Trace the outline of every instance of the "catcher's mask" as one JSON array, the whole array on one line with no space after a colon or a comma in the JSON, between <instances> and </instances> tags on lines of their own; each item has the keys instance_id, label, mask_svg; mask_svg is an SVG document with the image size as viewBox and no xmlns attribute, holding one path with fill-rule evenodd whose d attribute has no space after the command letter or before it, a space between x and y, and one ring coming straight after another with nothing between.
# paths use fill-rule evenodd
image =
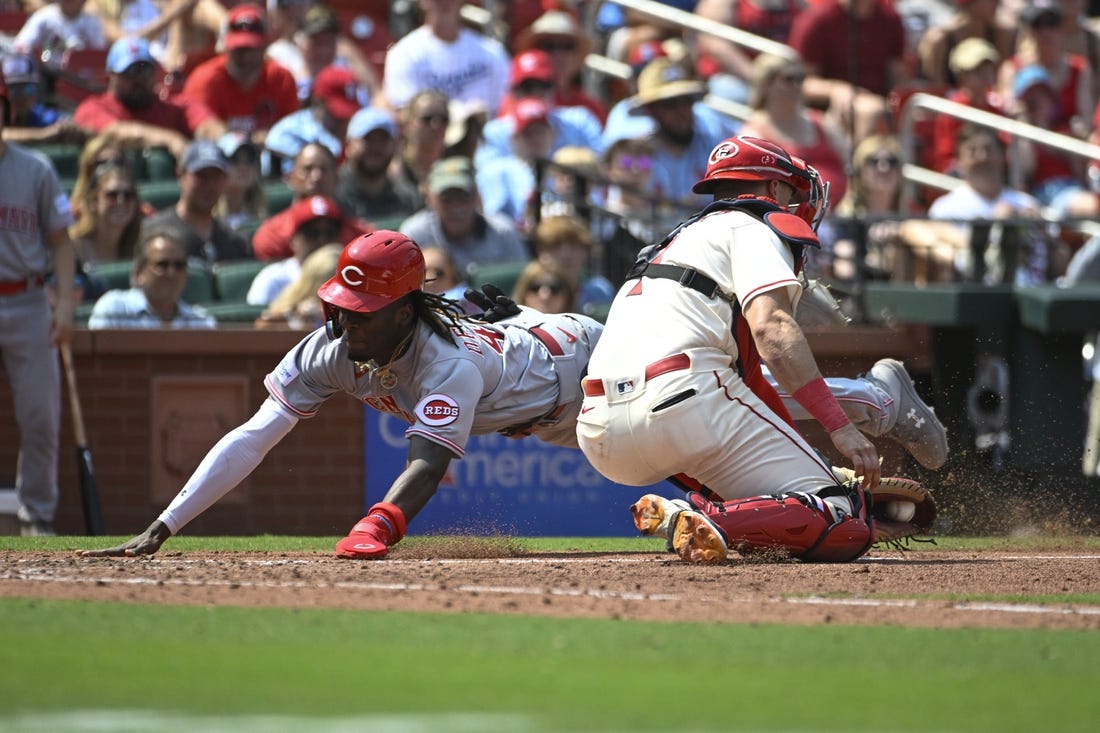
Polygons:
<instances>
[{"instance_id":1,"label":"catcher's mask","mask_svg":"<svg viewBox=\"0 0 1100 733\"><path fill-rule=\"evenodd\" d=\"M792 211L815 230L824 216L828 203L828 184L823 182L818 172L801 159L790 155L780 146L765 139L745 136L735 136L722 141L711 151L705 176L692 186L693 193L711 194L720 180L763 181L777 180L787 183L795 189L796 193Z\"/></svg>"},{"instance_id":2,"label":"catcher's mask","mask_svg":"<svg viewBox=\"0 0 1100 733\"><path fill-rule=\"evenodd\" d=\"M375 312L411 292L421 289L425 278L425 263L419 246L411 239L395 231L380 230L360 236L346 245L339 258L336 274L318 289L318 295L322 302L328 336L335 341L344 333L339 320L339 311L344 310L366 313Z\"/></svg>"}]
</instances>

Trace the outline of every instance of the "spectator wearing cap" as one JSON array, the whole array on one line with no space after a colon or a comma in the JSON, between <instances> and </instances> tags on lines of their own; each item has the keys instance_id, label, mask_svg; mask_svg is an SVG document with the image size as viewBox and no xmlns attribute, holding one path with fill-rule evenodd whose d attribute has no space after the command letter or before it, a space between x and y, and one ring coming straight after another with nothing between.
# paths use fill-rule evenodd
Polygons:
<instances>
[{"instance_id":1,"label":"spectator wearing cap","mask_svg":"<svg viewBox=\"0 0 1100 733\"><path fill-rule=\"evenodd\" d=\"M251 258L249 243L240 235L234 232L213 213L226 185L228 163L217 143L211 140L199 139L189 144L180 158L177 169L181 197L175 205L157 212L146 219L143 228L151 228L164 225L181 228L184 233L183 242L188 257L211 265L216 262Z\"/></svg>"},{"instance_id":2,"label":"spectator wearing cap","mask_svg":"<svg viewBox=\"0 0 1100 733\"><path fill-rule=\"evenodd\" d=\"M477 168L477 186L481 197L483 213L508 216L524 232L533 223L532 208L536 194L535 164L537 160L549 160L555 145L556 132L551 122L551 106L543 99L534 97L519 100L513 107L510 113L512 131L509 154L493 158Z\"/></svg>"},{"instance_id":3,"label":"spectator wearing cap","mask_svg":"<svg viewBox=\"0 0 1100 733\"><path fill-rule=\"evenodd\" d=\"M699 0L693 12L701 18L726 25L782 44L786 43L795 17L806 7L804 0L739 0L735 3L728 0ZM753 64L758 55L755 51L710 34L700 33L696 39L697 71L712 93L742 103L747 102L754 73Z\"/></svg>"},{"instance_id":4,"label":"spectator wearing cap","mask_svg":"<svg viewBox=\"0 0 1100 733\"><path fill-rule=\"evenodd\" d=\"M323 196L334 200L338 177L337 161L331 150L320 143L307 143L294 159L293 167L283 178L293 193L295 202L314 196ZM267 219L257 229L252 238L252 246L257 258L263 260L277 260L292 256L291 240L294 230L294 223L288 208ZM345 243L364 233L374 231L375 227L367 221L357 219L341 208L343 227L337 241Z\"/></svg>"},{"instance_id":5,"label":"spectator wearing cap","mask_svg":"<svg viewBox=\"0 0 1100 733\"><path fill-rule=\"evenodd\" d=\"M392 163L397 151L399 133L396 121L388 111L375 107L366 107L356 112L349 123L345 145L345 160L339 171L336 197L343 209L357 217L374 223L381 228L392 228L425 205L423 199L416 187L392 172Z\"/></svg>"},{"instance_id":6,"label":"spectator wearing cap","mask_svg":"<svg viewBox=\"0 0 1100 733\"><path fill-rule=\"evenodd\" d=\"M74 122L88 132L98 134L109 129L121 144L138 148L165 147L178 159L192 138L215 139L225 132L224 126L211 110L199 101L174 98L161 99L156 89L158 67L150 52L149 43L141 38L123 38L112 44L105 63L108 76L107 90L101 94L88 97L79 104L74 114Z\"/></svg>"},{"instance_id":7,"label":"spectator wearing cap","mask_svg":"<svg viewBox=\"0 0 1100 733\"><path fill-rule=\"evenodd\" d=\"M996 89L997 73L1001 58L996 48L989 42L981 38L967 38L952 49L949 62L952 77L956 80L956 87L948 91L946 96L949 100L995 114L1006 114L1001 97ZM932 168L944 173L954 173L958 133L964 123L961 119L948 115L937 115L933 123Z\"/></svg>"},{"instance_id":8,"label":"spectator wearing cap","mask_svg":"<svg viewBox=\"0 0 1100 733\"><path fill-rule=\"evenodd\" d=\"M427 207L411 216L400 225L398 230L418 242L432 243L445 249L455 261L463 279L474 283L477 266L526 261L532 258L513 221L503 215L483 214L480 209L480 199L473 164L468 158L451 157L439 160L432 167L427 179L426 190Z\"/></svg>"},{"instance_id":9,"label":"spectator wearing cap","mask_svg":"<svg viewBox=\"0 0 1100 733\"><path fill-rule=\"evenodd\" d=\"M267 40L263 11L255 4L247 3L232 8L229 12L223 39L224 53L201 64L189 74L181 96L207 105L231 130L249 133L255 142L262 144L268 131L275 122L299 109L296 83L291 73L275 62L264 57Z\"/></svg>"},{"instance_id":10,"label":"spectator wearing cap","mask_svg":"<svg viewBox=\"0 0 1100 733\"><path fill-rule=\"evenodd\" d=\"M681 201L693 207L703 204L708 199L690 193L693 183L704 176L709 153L715 141L735 135L741 126L738 122L696 104L705 95L706 87L702 82L694 78L680 65L667 58L659 57L650 62L639 75L638 91L633 100L631 115L649 117L654 123L653 133L645 137L652 142L654 150L651 192L674 201Z\"/></svg>"},{"instance_id":11,"label":"spectator wearing cap","mask_svg":"<svg viewBox=\"0 0 1100 733\"><path fill-rule=\"evenodd\" d=\"M1086 161L1082 158L1020 138L1014 150L1028 190L1045 205L1061 210L1066 199L1085 189L1086 173ZM1057 133L1072 135L1067 122L1060 122L1058 93L1046 69L1038 65L1029 65L1019 70L1014 77L1013 95L1015 107L1013 111L1018 120Z\"/></svg>"},{"instance_id":12,"label":"spectator wearing cap","mask_svg":"<svg viewBox=\"0 0 1100 733\"><path fill-rule=\"evenodd\" d=\"M269 131L265 144L266 148L284 161L284 168L289 169L293 159L306 143L317 142L329 148L339 160L343 154L343 142L346 136L349 121L355 113L368 104L370 94L360 86L356 77L349 69L334 65L323 68L313 81L310 106L287 116L278 121Z\"/></svg>"},{"instance_id":13,"label":"spectator wearing cap","mask_svg":"<svg viewBox=\"0 0 1100 733\"><path fill-rule=\"evenodd\" d=\"M380 81L371 64L355 44L343 33L338 16L332 9L322 4L311 5L301 0L279 0L269 3L269 17L273 33L278 37L267 47L266 56L291 71L298 85L299 97L304 103L309 100L313 80L321 70L331 65L343 66L352 71L361 87L368 92L368 100L380 93Z\"/></svg>"},{"instance_id":14,"label":"spectator wearing cap","mask_svg":"<svg viewBox=\"0 0 1100 733\"><path fill-rule=\"evenodd\" d=\"M1063 24L1064 13L1058 0L1034 0L1019 13L1023 33L1015 55L1001 65L1000 87L1009 107L1015 106L1012 100L1015 74L1025 66L1036 65L1045 68L1058 95L1058 117L1054 123L1059 126L1066 125L1079 137L1086 137L1091 129L1090 114L1097 104L1093 94L1094 73L1085 57L1069 53L1064 49L1065 34Z\"/></svg>"},{"instance_id":15,"label":"spectator wearing cap","mask_svg":"<svg viewBox=\"0 0 1100 733\"><path fill-rule=\"evenodd\" d=\"M227 159L227 176L226 185L215 209L215 215L231 229L248 238L268 212L266 198L260 176L260 149L243 132L229 132L218 139L218 145Z\"/></svg>"},{"instance_id":16,"label":"spectator wearing cap","mask_svg":"<svg viewBox=\"0 0 1100 733\"><path fill-rule=\"evenodd\" d=\"M246 296L246 302L255 305L269 305L282 290L297 279L301 272L301 266L307 257L323 245L337 243L342 226L343 216L336 202L327 196L310 196L293 203L287 210L292 229L290 244L292 253L290 257L266 265L254 278Z\"/></svg>"},{"instance_id":17,"label":"spectator wearing cap","mask_svg":"<svg viewBox=\"0 0 1100 733\"><path fill-rule=\"evenodd\" d=\"M804 85L804 95L808 106L826 110L840 129L854 131L851 142L868 136L883 122L887 112L886 97L890 91L909 79L905 64L906 34L902 20L892 3L875 0L823 0L812 4L794 19L787 43L798 53L806 66L808 75ZM858 59L858 63L851 67L852 59Z\"/></svg>"},{"instance_id":18,"label":"spectator wearing cap","mask_svg":"<svg viewBox=\"0 0 1100 733\"><path fill-rule=\"evenodd\" d=\"M580 78L585 58L591 50L591 41L582 30L573 14L564 10L547 10L517 36L515 47L517 55L530 50L539 50L548 54L553 74L552 79L554 95L551 101L557 107L585 107L597 118L601 125L606 121L607 109L602 102L584 92L580 86ZM507 111L510 102L506 99L502 113Z\"/></svg>"},{"instance_id":19,"label":"spectator wearing cap","mask_svg":"<svg viewBox=\"0 0 1100 733\"><path fill-rule=\"evenodd\" d=\"M587 147L598 153L602 150L603 123L589 110L579 106L559 107L555 104L554 69L552 59L547 52L535 49L522 52L513 59L510 74L510 100L504 108L511 110L522 101L532 99L543 101L551 108L550 123L554 130L554 146L551 153L564 146L576 146ZM486 123L483 132L484 140L477 153L476 159L479 166L484 166L493 157L510 155L512 137L515 132L515 116L507 112Z\"/></svg>"},{"instance_id":20,"label":"spectator wearing cap","mask_svg":"<svg viewBox=\"0 0 1100 733\"><path fill-rule=\"evenodd\" d=\"M10 121L3 129L4 141L27 145L35 145L55 143L79 143L88 138L87 133L73 123L69 115L64 115L57 109L42 103L40 94L41 88L41 79L36 61L29 54L14 53L3 56L1 77L6 81Z\"/></svg>"},{"instance_id":21,"label":"spectator wearing cap","mask_svg":"<svg viewBox=\"0 0 1100 733\"><path fill-rule=\"evenodd\" d=\"M420 91L432 89L442 92L448 99L465 103L480 103L491 115L495 115L507 90L509 63L507 51L501 43L471 30L464 25L460 14L462 3L451 0L418 0L424 20L422 25L407 34L390 47L386 55L383 88L385 104L394 109L401 109Z\"/></svg>"},{"instance_id":22,"label":"spectator wearing cap","mask_svg":"<svg viewBox=\"0 0 1100 733\"><path fill-rule=\"evenodd\" d=\"M1010 57L1015 50L1017 30L998 14L999 0L958 0L953 14L944 21L932 25L921 35L916 49L922 76L929 81L938 92L959 87L959 81L951 64L952 53L961 43L971 38L983 40L991 44L1001 60Z\"/></svg>"},{"instance_id":23,"label":"spectator wearing cap","mask_svg":"<svg viewBox=\"0 0 1100 733\"><path fill-rule=\"evenodd\" d=\"M108 43L99 18L84 11L84 0L56 0L37 9L29 16L12 43L15 51L40 57L44 54L60 56L65 50L78 49L105 49Z\"/></svg>"}]
</instances>

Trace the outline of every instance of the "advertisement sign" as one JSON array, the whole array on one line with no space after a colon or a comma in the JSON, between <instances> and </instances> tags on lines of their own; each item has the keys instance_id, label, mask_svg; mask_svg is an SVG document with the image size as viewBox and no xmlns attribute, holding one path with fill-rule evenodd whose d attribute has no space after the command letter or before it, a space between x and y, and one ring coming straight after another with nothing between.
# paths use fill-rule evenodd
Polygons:
<instances>
[{"instance_id":1,"label":"advertisement sign","mask_svg":"<svg viewBox=\"0 0 1100 733\"><path fill-rule=\"evenodd\" d=\"M496 433L471 437L462 460L453 460L437 493L409 527L411 535L445 533L481 535L611 537L637 535L628 507L645 493L658 493L676 499L683 494L666 482L652 487L627 487L605 480L587 461L581 451L549 445L535 438L510 439ZM400 419L368 408L366 414L365 477L364 498L365 508L381 500L396 477L405 469L408 445L405 435L408 424Z\"/></svg>"}]
</instances>

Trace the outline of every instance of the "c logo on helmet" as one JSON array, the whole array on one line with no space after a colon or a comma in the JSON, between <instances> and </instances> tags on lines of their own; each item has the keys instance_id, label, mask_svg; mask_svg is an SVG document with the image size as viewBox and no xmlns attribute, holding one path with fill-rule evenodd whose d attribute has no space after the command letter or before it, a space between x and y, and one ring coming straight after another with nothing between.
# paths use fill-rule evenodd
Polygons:
<instances>
[{"instance_id":1,"label":"c logo on helmet","mask_svg":"<svg viewBox=\"0 0 1100 733\"><path fill-rule=\"evenodd\" d=\"M768 166L773 165L777 162L775 156L768 154L764 154L761 159L761 163Z\"/></svg>"},{"instance_id":2,"label":"c logo on helmet","mask_svg":"<svg viewBox=\"0 0 1100 733\"><path fill-rule=\"evenodd\" d=\"M737 144L731 141L725 141L717 145L712 151L708 163L712 165L722 160L736 156L739 152L739 148Z\"/></svg>"},{"instance_id":3,"label":"c logo on helmet","mask_svg":"<svg viewBox=\"0 0 1100 733\"><path fill-rule=\"evenodd\" d=\"M355 287L363 284L365 276L362 270L355 266L350 265L345 267L341 271L341 278L349 285ZM359 276L353 279L353 275Z\"/></svg>"}]
</instances>

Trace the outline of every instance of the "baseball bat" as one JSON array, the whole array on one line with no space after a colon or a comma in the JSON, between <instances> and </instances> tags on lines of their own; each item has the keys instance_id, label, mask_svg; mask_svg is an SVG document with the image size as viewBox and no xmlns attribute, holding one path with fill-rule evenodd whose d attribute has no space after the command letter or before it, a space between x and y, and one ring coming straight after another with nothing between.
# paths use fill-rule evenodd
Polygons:
<instances>
[{"instance_id":1,"label":"baseball bat","mask_svg":"<svg viewBox=\"0 0 1100 733\"><path fill-rule=\"evenodd\" d=\"M98 487L91 456L87 441L70 346L64 343L60 348L67 381L76 447L77 465L86 530L89 535L98 536L103 534L103 525Z\"/></svg>"}]
</instances>

